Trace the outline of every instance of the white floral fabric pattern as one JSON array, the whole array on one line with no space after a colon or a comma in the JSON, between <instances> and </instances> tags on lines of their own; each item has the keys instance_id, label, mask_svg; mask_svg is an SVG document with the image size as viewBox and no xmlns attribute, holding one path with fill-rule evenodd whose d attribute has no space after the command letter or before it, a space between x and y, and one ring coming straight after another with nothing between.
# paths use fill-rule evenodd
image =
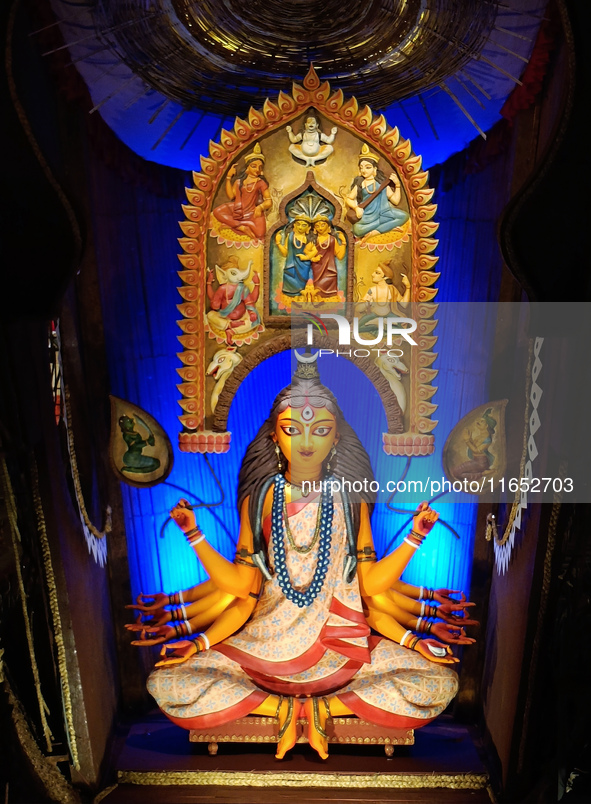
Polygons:
<instances>
[{"instance_id":1,"label":"white floral fabric pattern","mask_svg":"<svg viewBox=\"0 0 591 804\"><path fill-rule=\"evenodd\" d=\"M148 689L164 712L175 718L202 718L217 713L219 722L223 722L224 712L228 709L228 721L236 717L235 711L254 693L262 691L292 695L321 695L336 692L355 714L389 725L398 725L399 721L390 723L387 716L428 721L441 713L457 692L457 677L454 671L443 665L436 664L388 640L372 637L365 621L357 578L347 585L342 578L346 551L346 530L342 504L335 500L331 545L330 564L322 590L309 607L299 608L284 597L275 576L265 586L252 617L240 631L212 649L181 664L155 669L148 679ZM317 502L310 502L292 514L288 506L289 525L294 542L300 548L309 546L313 539L318 511ZM318 546L304 554L291 549L286 540L287 566L294 588L305 589L312 579L316 565ZM273 546L269 543L269 565L274 566Z\"/></svg>"}]
</instances>

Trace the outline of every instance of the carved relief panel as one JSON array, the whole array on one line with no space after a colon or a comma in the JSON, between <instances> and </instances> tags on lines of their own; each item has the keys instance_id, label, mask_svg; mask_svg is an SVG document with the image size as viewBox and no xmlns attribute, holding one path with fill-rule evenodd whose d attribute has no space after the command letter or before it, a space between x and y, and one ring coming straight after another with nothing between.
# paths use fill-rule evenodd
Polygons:
<instances>
[{"instance_id":1,"label":"carved relief panel","mask_svg":"<svg viewBox=\"0 0 591 804\"><path fill-rule=\"evenodd\" d=\"M433 191L427 187L428 173L421 170L421 157L412 154L411 143L379 116L319 80L312 67L301 86L294 84L291 96L281 92L275 103L267 99L261 112L251 108L247 122L237 118L232 131L222 130L219 143L210 142L210 156L201 158L201 171L193 174L194 186L187 189L188 204L183 206L186 220L182 220L179 321L182 367L178 368L182 431L179 436L180 449L193 452L226 452L232 438L225 428L231 399L242 378L268 355L291 347L290 329L292 305L313 305L317 313L326 305L356 303L362 323L370 329L377 316L395 315L413 317L418 323L413 350L402 342L396 356L384 351L355 362L373 381L383 401L388 420L383 447L388 454L421 455L433 452L435 421L430 417L436 407L429 401L436 389L431 384L438 372L430 367L435 359L436 263Z\"/></svg>"}]
</instances>

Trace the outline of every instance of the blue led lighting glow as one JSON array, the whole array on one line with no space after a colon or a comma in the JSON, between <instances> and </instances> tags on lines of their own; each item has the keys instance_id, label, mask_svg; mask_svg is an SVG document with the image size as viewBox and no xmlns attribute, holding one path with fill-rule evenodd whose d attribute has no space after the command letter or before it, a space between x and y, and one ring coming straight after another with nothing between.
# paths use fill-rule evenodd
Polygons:
<instances>
[{"instance_id":1,"label":"blue led lighting glow","mask_svg":"<svg viewBox=\"0 0 591 804\"><path fill-rule=\"evenodd\" d=\"M146 189L123 182L115 173L95 164L93 191L94 233L100 272L102 311L112 393L142 406L158 419L171 438L175 452L175 465L169 481L209 502L219 500L219 491L202 456L180 453L176 446L180 409L177 402L178 334L176 306L179 302L177 249L178 223L185 179L181 174L169 197L158 197ZM465 177L457 188L436 194L441 279L437 301L497 299L501 264L494 228L504 197L494 188L504 185L504 163L499 163L486 174ZM170 523L161 539L158 535L170 509L183 493L167 485L141 490L122 485L132 593L184 589L204 579L204 573L177 527ZM233 433L230 453L209 458L225 490L225 504L198 513L198 520L209 540L226 556L232 557L239 522L235 506L238 469L245 449L269 411L276 393L291 381L290 353L286 352L269 359L241 383L230 410L228 429ZM469 410L487 400L485 366L493 321L480 339L454 331L454 321L438 315L438 390L432 401L437 403L436 455L413 459L407 479L441 476L441 451L451 427ZM322 357L321 377L338 398L346 417L368 450L379 482L400 478L407 460L384 455L380 438L387 429L384 411L368 379L346 359ZM460 541L438 524L406 571L407 581L468 590L476 509L475 497L463 505L449 504L445 498L436 504L442 516L462 537ZM384 505L378 505L373 520L376 548L380 554L404 521L404 516L389 512ZM468 367L459 374L451 364L452 356L456 364Z\"/></svg>"},{"instance_id":2,"label":"blue led lighting glow","mask_svg":"<svg viewBox=\"0 0 591 804\"><path fill-rule=\"evenodd\" d=\"M147 490L124 487L124 496L133 592L171 591L190 586L204 579L205 575L192 550L174 524L169 524L162 539L158 537L158 532L174 502L183 494L177 489L163 485ZM230 410L229 429L232 433L232 450L225 456L209 456L225 492L225 502L218 507L197 512L197 520L210 542L227 557L232 557L238 526L238 518L235 506L238 471L243 454L269 410L276 395L290 380L291 370L290 352L283 352L268 359L247 376L237 392ZM383 407L371 383L353 363L343 358L323 356L320 367L322 380L333 392L341 404L346 419L353 427L368 450L377 479L384 489L388 480L397 479L405 468L406 458L386 456L382 450L381 435L387 428ZM468 589L475 515L475 504L447 504L443 502L436 505L441 515L461 536L460 542L443 525L437 524L406 572L405 579L412 583ZM441 452L447 433L461 415L481 401L483 392L476 381L463 385L461 411L455 412L451 406L445 406L437 432L437 450L433 456L414 459L407 480L441 476ZM219 499L219 492L202 456L176 452L174 469L169 481L196 494L203 500L214 501ZM395 535L407 517L389 511L384 504L376 505L373 518L374 540L379 556ZM396 541L396 547L408 531L406 527ZM356 392L354 398L349 391L353 386Z\"/></svg>"},{"instance_id":3,"label":"blue led lighting glow","mask_svg":"<svg viewBox=\"0 0 591 804\"><path fill-rule=\"evenodd\" d=\"M151 126L147 123L165 99L155 94L124 111L108 106L99 112L122 141L144 159L188 171L199 164L199 155L209 153L209 140L218 138L221 127L232 128L233 120L221 121L219 117L195 111L185 113L155 149L154 146L163 132L171 125L182 109L178 104L170 103ZM439 89L425 93L430 114L436 125L437 137L435 137L418 97L403 102L404 109L412 118L412 127L398 103L383 111L389 124L398 126L403 136L410 138L415 152L421 153L424 169L444 162L448 157L464 148L477 136L478 132L450 97ZM452 80L449 84L460 97L466 109L478 122L483 131L487 131L501 118L500 111L512 86L508 80L505 95L486 102L484 110Z\"/></svg>"}]
</instances>

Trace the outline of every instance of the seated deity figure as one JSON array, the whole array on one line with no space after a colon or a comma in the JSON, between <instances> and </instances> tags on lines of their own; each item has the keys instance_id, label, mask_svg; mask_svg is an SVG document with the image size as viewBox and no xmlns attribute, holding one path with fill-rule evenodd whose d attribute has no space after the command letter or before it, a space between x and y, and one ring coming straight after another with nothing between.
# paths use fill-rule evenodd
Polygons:
<instances>
[{"instance_id":1,"label":"seated deity figure","mask_svg":"<svg viewBox=\"0 0 591 804\"><path fill-rule=\"evenodd\" d=\"M255 306L259 296L260 280L258 273L254 272L252 276L252 291L244 284L251 272L252 259L245 268L241 268L237 256L231 255L221 266L215 265L218 284L217 290L213 288L213 272L208 268L206 276L206 290L209 301L210 309L206 316L209 325L213 330L225 335L228 346L235 342L240 345L242 339L260 327L260 317Z\"/></svg>"},{"instance_id":2,"label":"seated deity figure","mask_svg":"<svg viewBox=\"0 0 591 804\"><path fill-rule=\"evenodd\" d=\"M489 473L495 461L495 457L491 450L497 422L491 415L493 409L489 408L464 431L462 437L466 448L467 460L458 465L453 467L453 475L459 479L471 481L480 479Z\"/></svg>"},{"instance_id":3,"label":"seated deity figure","mask_svg":"<svg viewBox=\"0 0 591 804\"><path fill-rule=\"evenodd\" d=\"M251 239L263 239L266 232L265 212L273 206L268 183L263 174L263 169L265 158L258 143L256 143L252 152L244 157L245 165L243 172L237 175L237 168L234 164L229 170L226 177L225 190L229 202L216 207L213 211L214 218L220 223L228 227L237 234L246 235Z\"/></svg>"},{"instance_id":4,"label":"seated deity figure","mask_svg":"<svg viewBox=\"0 0 591 804\"><path fill-rule=\"evenodd\" d=\"M306 117L302 132L294 134L291 126L286 127L290 142L289 151L296 159L304 162L306 167L315 167L317 162L326 160L334 151L333 145L338 129L333 126L330 135L323 134L318 119L312 110Z\"/></svg>"},{"instance_id":5,"label":"seated deity figure","mask_svg":"<svg viewBox=\"0 0 591 804\"><path fill-rule=\"evenodd\" d=\"M155 439L154 435L146 423L137 417L146 432L144 436L135 429L137 425L135 419L127 415L122 415L119 419L121 434L127 448L122 458L123 466L119 468L121 472L147 474L157 470L160 466L160 459L143 454L143 449L150 446L155 447Z\"/></svg>"},{"instance_id":6,"label":"seated deity figure","mask_svg":"<svg viewBox=\"0 0 591 804\"><path fill-rule=\"evenodd\" d=\"M472 643L464 628L477 622L468 618L466 596L450 589L430 590L401 582L401 574L435 524L439 515L423 502L414 514L412 529L393 552L378 560L374 546L370 521L375 496L370 458L345 418L332 392L322 385L312 355L301 355L292 383L278 394L268 417L245 453L239 476L238 503L241 524L233 563L221 556L198 527L192 507L182 498L170 512L210 577L207 581L182 592L138 596L139 621L127 627L141 635L133 645L164 644L160 659L148 680L148 689L170 721L186 729L212 727L252 714L278 719L277 759L281 759L296 743L298 717L306 716L309 742L323 760L328 757L327 718L354 715L386 727L416 729L429 723L447 707L457 691L456 660L449 645ZM339 478L349 482L367 478L358 494Z\"/></svg>"},{"instance_id":7,"label":"seated deity figure","mask_svg":"<svg viewBox=\"0 0 591 804\"><path fill-rule=\"evenodd\" d=\"M383 234L403 225L409 218L408 213L398 208L402 197L400 180L394 171L388 177L378 168L379 157L370 151L364 142L357 162L359 174L353 181L349 195L344 197L344 202L350 211L349 216L353 223L353 234L364 242L375 235Z\"/></svg>"}]
</instances>

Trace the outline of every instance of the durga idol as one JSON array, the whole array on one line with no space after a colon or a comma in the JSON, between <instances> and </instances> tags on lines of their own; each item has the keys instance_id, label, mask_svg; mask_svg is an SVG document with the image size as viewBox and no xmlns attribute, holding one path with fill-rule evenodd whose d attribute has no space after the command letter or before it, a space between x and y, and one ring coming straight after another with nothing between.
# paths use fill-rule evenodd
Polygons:
<instances>
[{"instance_id":1,"label":"durga idol","mask_svg":"<svg viewBox=\"0 0 591 804\"><path fill-rule=\"evenodd\" d=\"M375 494L333 491L332 477L352 482L367 478L364 488L375 487L369 457L332 394L320 381L312 356L301 355L292 383L275 398L270 414L247 449L239 475L238 502L240 526L233 563L222 557L201 532L188 501L181 499L171 512L210 578L193 588L172 594L140 595L136 606L144 620L127 628L142 632L135 645L163 644L160 660L148 680L148 689L170 721L186 729L210 728L252 713L278 719L277 759L283 758L296 742L298 717L307 717L309 743L324 760L328 755L327 718L353 715L386 727L415 729L427 724L445 709L459 688L450 645L474 642L466 634L468 603L464 595L449 589L431 590L402 583L401 574L437 521L438 514L423 502L415 513L412 528L399 547L378 561L370 523ZM304 480L322 487L321 492L302 495Z\"/></svg>"}]
</instances>

